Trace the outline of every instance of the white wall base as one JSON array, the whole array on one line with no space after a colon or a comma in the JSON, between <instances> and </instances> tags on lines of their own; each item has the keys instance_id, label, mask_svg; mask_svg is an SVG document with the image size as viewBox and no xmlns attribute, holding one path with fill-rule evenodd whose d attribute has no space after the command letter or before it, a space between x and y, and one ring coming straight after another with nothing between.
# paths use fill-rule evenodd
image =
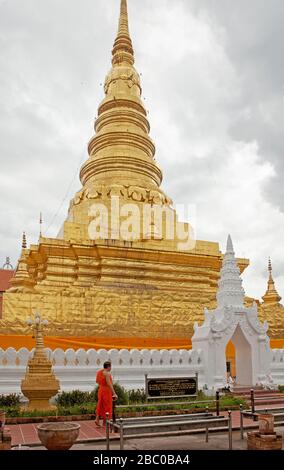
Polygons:
<instances>
[{"instance_id":1,"label":"white wall base","mask_svg":"<svg viewBox=\"0 0 284 470\"><path fill-rule=\"evenodd\" d=\"M54 365L54 371L60 382L62 391L69 391L77 389L84 391L92 391L96 385L95 380L97 371L101 368L105 360L110 359L113 365L112 370L113 379L129 390L145 388L145 374L154 377L194 376L198 372L199 389L203 388L205 384L206 368L202 351L184 350L173 350L169 351L163 350L145 350L141 351L135 350L130 351L126 350L92 350L87 351L81 350L75 351L70 349L66 351L59 349L52 351L46 348L46 350ZM23 347L18 351L9 347L6 351L0 350L0 394L20 393L20 385L26 371L27 362L32 352ZM271 367L273 382L278 385L284 385L284 350L271 350ZM210 384L206 384L210 388Z\"/></svg>"},{"instance_id":2,"label":"white wall base","mask_svg":"<svg viewBox=\"0 0 284 470\"><path fill-rule=\"evenodd\" d=\"M78 389L85 391L92 391L96 386L96 372L103 367L103 362L110 358L112 362L112 372L113 380L129 390L145 388L145 374L154 377L181 377L194 376L198 373L200 390L204 384L204 369L202 352L196 352L189 350L173 350L169 351L165 350L131 350L101 350L97 351L93 350L86 351L82 350L75 351L70 349L65 352L59 348L54 351L46 350L54 365L54 371L60 382L62 392ZM20 393L20 385L25 373L28 359L33 352L23 348L18 351L10 348L5 351L0 349L0 394Z\"/></svg>"}]
</instances>

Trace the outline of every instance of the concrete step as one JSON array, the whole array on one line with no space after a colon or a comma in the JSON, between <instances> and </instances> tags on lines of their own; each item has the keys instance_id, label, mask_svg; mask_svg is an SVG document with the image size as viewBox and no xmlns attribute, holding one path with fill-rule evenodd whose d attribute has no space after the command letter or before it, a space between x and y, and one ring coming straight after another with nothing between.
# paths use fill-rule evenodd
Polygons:
<instances>
[{"instance_id":1,"label":"concrete step","mask_svg":"<svg viewBox=\"0 0 284 470\"><path fill-rule=\"evenodd\" d=\"M281 394L279 391L275 390L266 390L264 391L254 391L254 395L255 397L270 396L277 396L281 397L281 395L284 399L284 394ZM249 396L251 395L250 391L235 391L235 390L232 392L234 396Z\"/></svg>"},{"instance_id":2,"label":"concrete step","mask_svg":"<svg viewBox=\"0 0 284 470\"><path fill-rule=\"evenodd\" d=\"M241 385L235 384L234 387L235 390L245 390L250 391L252 389L256 391L259 390L265 390L263 386L259 385L260 386L255 386L253 387L249 385Z\"/></svg>"},{"instance_id":3,"label":"concrete step","mask_svg":"<svg viewBox=\"0 0 284 470\"><path fill-rule=\"evenodd\" d=\"M268 399L260 400L256 400L255 402L256 406L271 405L280 404L284 404L284 399L272 399L266 398Z\"/></svg>"},{"instance_id":4,"label":"concrete step","mask_svg":"<svg viewBox=\"0 0 284 470\"><path fill-rule=\"evenodd\" d=\"M280 393L277 386L276 385L274 390L270 390L261 386L255 387L243 386L239 386L235 385L233 388L233 392L236 393L243 393L250 394L251 392L251 390L253 390L255 394L264 393Z\"/></svg>"},{"instance_id":5,"label":"concrete step","mask_svg":"<svg viewBox=\"0 0 284 470\"><path fill-rule=\"evenodd\" d=\"M263 407L266 405L279 405L279 404L284 406L284 397L274 397L272 398L268 396L269 397L261 397L261 400L256 399L255 402L255 406L259 406ZM251 401L250 396L242 396L238 398L240 398L245 399L249 404ZM233 395L236 397L237 397L237 395Z\"/></svg>"}]
</instances>

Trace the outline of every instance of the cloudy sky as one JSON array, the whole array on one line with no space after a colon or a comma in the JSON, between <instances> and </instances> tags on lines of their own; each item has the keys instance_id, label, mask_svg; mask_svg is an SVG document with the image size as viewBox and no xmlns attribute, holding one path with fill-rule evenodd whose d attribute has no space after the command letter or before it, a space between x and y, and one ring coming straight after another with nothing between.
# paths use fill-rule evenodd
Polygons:
<instances>
[{"instance_id":1,"label":"cloudy sky","mask_svg":"<svg viewBox=\"0 0 284 470\"><path fill-rule=\"evenodd\" d=\"M196 230L199 239L218 241L223 250L228 232L232 234L237 255L249 257L252 263L243 278L247 295L261 297L266 289L268 255L272 258L278 290L284 296L284 140L283 136L284 114L284 82L283 39L284 0L128 0L131 32L136 54L136 66L142 74L143 93L151 125L151 135L157 145L157 159L164 173L163 189L178 203L197 204ZM103 94L102 82L110 66L110 54L117 27L119 0L0 0L0 213L1 217L0 244L0 264L8 254L15 265L19 254L22 230L26 231L29 244L37 242L39 213L43 211L44 235L55 236L65 217L69 201L80 186L78 176L80 167L87 156L86 145L93 133L93 121Z\"/></svg>"}]
</instances>

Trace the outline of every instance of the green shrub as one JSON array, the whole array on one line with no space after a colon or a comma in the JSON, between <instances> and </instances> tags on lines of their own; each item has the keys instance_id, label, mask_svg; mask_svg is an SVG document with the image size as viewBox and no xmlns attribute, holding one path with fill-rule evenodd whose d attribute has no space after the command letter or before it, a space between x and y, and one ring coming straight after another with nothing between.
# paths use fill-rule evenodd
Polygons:
<instances>
[{"instance_id":1,"label":"green shrub","mask_svg":"<svg viewBox=\"0 0 284 470\"><path fill-rule=\"evenodd\" d=\"M58 407L58 411L57 415L60 416L67 416L74 415L76 414L75 409L79 408L77 407L79 406L75 406L68 408L62 407Z\"/></svg>"},{"instance_id":2,"label":"green shrub","mask_svg":"<svg viewBox=\"0 0 284 470\"><path fill-rule=\"evenodd\" d=\"M87 405L85 404L92 405L95 409L98 398L98 386L91 392L83 392L79 390L75 390L70 392L64 392L60 393L56 400L57 407L65 410L80 406ZM125 388L117 383L112 384L118 396L117 405L140 404L146 403L146 395L144 389L126 391ZM152 402L154 406L156 401L160 403L168 402L191 401L195 401L195 398L191 397L187 399L183 398L177 399L164 399L158 398ZM208 402L214 399L216 397L206 397L202 391L199 391L197 398L199 402L204 400ZM201 407L204 405L200 404L192 406ZM74 414L71 410L69 414Z\"/></svg>"},{"instance_id":3,"label":"green shrub","mask_svg":"<svg viewBox=\"0 0 284 470\"><path fill-rule=\"evenodd\" d=\"M85 392L78 390L73 390L75 391L67 392L63 392L57 397L56 402L58 406L65 407L71 407L73 406L82 404L90 401L89 396L89 392Z\"/></svg>"},{"instance_id":4,"label":"green shrub","mask_svg":"<svg viewBox=\"0 0 284 470\"><path fill-rule=\"evenodd\" d=\"M63 408L71 408L78 405L93 404L93 407L98 400L98 386L96 389L91 392L83 392L79 390L75 390L70 392L64 392L60 393L56 400L57 406ZM118 397L117 404L122 405L128 404L128 396L127 392L123 387L116 383L113 384L114 388Z\"/></svg>"},{"instance_id":5,"label":"green shrub","mask_svg":"<svg viewBox=\"0 0 284 470\"><path fill-rule=\"evenodd\" d=\"M128 403L128 394L125 388L120 385L121 384L115 383L114 382L113 386L116 393L118 397L117 404L118 405L127 405Z\"/></svg>"},{"instance_id":6,"label":"green shrub","mask_svg":"<svg viewBox=\"0 0 284 470\"><path fill-rule=\"evenodd\" d=\"M146 403L146 394L144 389L140 389L142 390L131 390L127 392L128 396L128 400L129 404L135 404Z\"/></svg>"},{"instance_id":7,"label":"green shrub","mask_svg":"<svg viewBox=\"0 0 284 470\"><path fill-rule=\"evenodd\" d=\"M20 402L20 395L16 394L12 394L8 395L0 395L0 407L15 407L19 406Z\"/></svg>"},{"instance_id":8,"label":"green shrub","mask_svg":"<svg viewBox=\"0 0 284 470\"><path fill-rule=\"evenodd\" d=\"M14 406L16 407L11 407L3 408L6 413L6 418L11 418L18 417L20 414L21 413L19 405L18 407Z\"/></svg>"},{"instance_id":9,"label":"green shrub","mask_svg":"<svg viewBox=\"0 0 284 470\"><path fill-rule=\"evenodd\" d=\"M208 396L205 394L203 390L199 390L197 396L196 400L199 401L211 401L215 399L215 394L213 395Z\"/></svg>"},{"instance_id":10,"label":"green shrub","mask_svg":"<svg viewBox=\"0 0 284 470\"><path fill-rule=\"evenodd\" d=\"M14 408L10 407L3 410L7 411L6 412L6 418L28 417L38 417L51 416L55 416L57 411L53 410L28 410L24 411L19 408L21 407L16 407Z\"/></svg>"},{"instance_id":11,"label":"green shrub","mask_svg":"<svg viewBox=\"0 0 284 470\"><path fill-rule=\"evenodd\" d=\"M98 400L97 395L98 393L96 389L95 389L91 392L89 392L88 397L88 403L97 403L97 398Z\"/></svg>"},{"instance_id":12,"label":"green shrub","mask_svg":"<svg viewBox=\"0 0 284 470\"><path fill-rule=\"evenodd\" d=\"M118 400L116 401L116 405L127 405L128 403L128 393L124 387L117 383L114 383L113 386L116 393L118 397ZM97 386L93 393L94 398L95 400L93 401L97 402L98 400L98 391L99 387Z\"/></svg>"},{"instance_id":13,"label":"green shrub","mask_svg":"<svg viewBox=\"0 0 284 470\"><path fill-rule=\"evenodd\" d=\"M18 407L2 407L6 412L6 418L23 417L32 417L61 416L95 414L96 401L92 400L91 402L87 402L70 406L58 406L58 410L35 410L31 411L29 410L23 411ZM208 405L200 403L185 404L175 403L174 402L168 406L155 405L154 403L150 406L146 408L142 406L131 406L131 404L124 409L118 410L118 414L123 415L128 412L132 412L136 413L143 412L174 410L191 410L204 409L207 405L210 410L215 410L215 402L208 403ZM220 404L221 409L239 405L241 403L245 405L245 400L238 398L224 396L226 397L221 397ZM128 405L125 401L125 394L127 397L127 392L121 387L115 387L117 392L122 390L121 397L124 405ZM93 396L94 392L92 392Z\"/></svg>"},{"instance_id":14,"label":"green shrub","mask_svg":"<svg viewBox=\"0 0 284 470\"><path fill-rule=\"evenodd\" d=\"M282 393L284 393L284 385L279 385L279 391Z\"/></svg>"},{"instance_id":15,"label":"green shrub","mask_svg":"<svg viewBox=\"0 0 284 470\"><path fill-rule=\"evenodd\" d=\"M98 392L99 386L97 385L92 393L93 393L94 397L94 400L97 404L98 398Z\"/></svg>"},{"instance_id":16,"label":"green shrub","mask_svg":"<svg viewBox=\"0 0 284 470\"><path fill-rule=\"evenodd\" d=\"M235 406L244 405L246 404L246 400L242 398L226 396L224 396L220 398L220 404L222 407L229 406Z\"/></svg>"},{"instance_id":17,"label":"green shrub","mask_svg":"<svg viewBox=\"0 0 284 470\"><path fill-rule=\"evenodd\" d=\"M56 416L56 410L29 410L25 411L21 411L19 415L17 416L22 417L43 417Z\"/></svg>"},{"instance_id":18,"label":"green shrub","mask_svg":"<svg viewBox=\"0 0 284 470\"><path fill-rule=\"evenodd\" d=\"M78 412L73 414L83 414L81 415L90 414L95 414L95 404L93 403L87 403L83 405L78 407Z\"/></svg>"}]
</instances>

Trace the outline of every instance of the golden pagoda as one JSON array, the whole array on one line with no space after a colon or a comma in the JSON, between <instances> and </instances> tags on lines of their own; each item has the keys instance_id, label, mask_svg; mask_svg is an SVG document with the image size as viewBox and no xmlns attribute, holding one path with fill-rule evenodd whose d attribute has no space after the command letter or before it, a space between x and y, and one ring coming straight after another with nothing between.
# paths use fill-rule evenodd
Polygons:
<instances>
[{"instance_id":1,"label":"golden pagoda","mask_svg":"<svg viewBox=\"0 0 284 470\"><path fill-rule=\"evenodd\" d=\"M217 284L223 257L218 243L194 240L192 228L189 224L179 222L171 200L161 189L162 173L155 159L155 145L149 136L150 128L145 108L141 99L141 88L140 77L134 66L134 53L129 30L126 0L121 0L119 26L112 53L112 67L106 78L104 87L105 97L99 107L95 127L95 134L88 145L89 157L81 168L80 177L82 188L71 201L67 217L57 238L40 237L38 245L23 246L17 270L10 290L4 294L3 317L0 321L0 334L11 335L28 335L26 321L34 310L39 310L49 322L46 333L53 337L71 337L71 346L78 337L102 338L125 338L125 347L137 345L134 340L143 339L143 344L150 346L159 339L161 347L171 346L174 340L190 339L194 322L203 320L204 307L215 308ZM238 259L241 272L249 265L248 260ZM155 210L160 214L157 222Z\"/></svg>"},{"instance_id":2,"label":"golden pagoda","mask_svg":"<svg viewBox=\"0 0 284 470\"><path fill-rule=\"evenodd\" d=\"M264 296L262 297L263 301L259 307L259 315L261 320L263 321L267 320L269 324L269 333L270 337L278 339L280 338L284 339L284 307L280 304L281 298L276 289L275 284L272 273L272 266L271 259L269 259L268 268L269 277L268 280L267 290Z\"/></svg>"},{"instance_id":3,"label":"golden pagoda","mask_svg":"<svg viewBox=\"0 0 284 470\"><path fill-rule=\"evenodd\" d=\"M269 259L268 269L269 275L268 285L267 290L265 294L262 298L264 302L264 304L278 304L281 300L281 298L277 291L275 287L275 284L272 275L272 266L271 259Z\"/></svg>"},{"instance_id":4,"label":"golden pagoda","mask_svg":"<svg viewBox=\"0 0 284 470\"><path fill-rule=\"evenodd\" d=\"M60 383L56 378L52 370L52 362L47 357L44 345L43 332L43 327L46 327L48 323L46 320L42 320L40 314L36 312L34 320L30 319L27 321L27 325L33 328L36 341L35 350L32 357L28 361L25 377L21 382L21 390L24 396L29 399L28 408L30 410L43 410L56 408L55 406L50 404L49 400L57 394L60 388Z\"/></svg>"}]
</instances>

